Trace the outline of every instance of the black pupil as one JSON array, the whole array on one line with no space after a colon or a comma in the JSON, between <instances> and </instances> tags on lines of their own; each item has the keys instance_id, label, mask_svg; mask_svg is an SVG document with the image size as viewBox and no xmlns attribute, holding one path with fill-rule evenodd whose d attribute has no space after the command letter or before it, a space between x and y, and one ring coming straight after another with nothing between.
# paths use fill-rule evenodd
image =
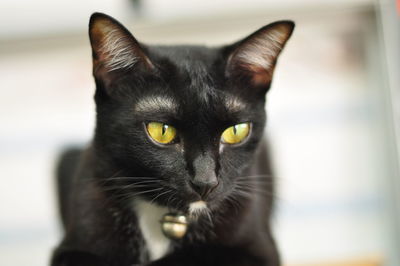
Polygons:
<instances>
[{"instance_id":1,"label":"black pupil","mask_svg":"<svg viewBox=\"0 0 400 266\"><path fill-rule=\"evenodd\" d=\"M167 130L168 126L169 125L163 124L162 129L162 135L164 135Z\"/></svg>"},{"instance_id":2,"label":"black pupil","mask_svg":"<svg viewBox=\"0 0 400 266\"><path fill-rule=\"evenodd\" d=\"M235 125L233 128L233 132L235 136L237 134L237 130Z\"/></svg>"}]
</instances>

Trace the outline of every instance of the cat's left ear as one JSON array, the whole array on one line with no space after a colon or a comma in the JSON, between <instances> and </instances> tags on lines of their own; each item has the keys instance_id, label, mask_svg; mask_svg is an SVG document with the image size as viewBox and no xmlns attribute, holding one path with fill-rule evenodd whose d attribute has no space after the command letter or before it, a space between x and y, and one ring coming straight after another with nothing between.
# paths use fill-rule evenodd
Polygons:
<instances>
[{"instance_id":1,"label":"cat's left ear","mask_svg":"<svg viewBox=\"0 0 400 266\"><path fill-rule=\"evenodd\" d=\"M154 68L152 63L146 54L143 48L128 30L121 24L113 18L107 15L100 13L95 13L90 17L89 28L89 35L92 48L93 62L93 73L95 77L101 79L105 84L109 84L118 74L135 69L135 71L142 70L150 70Z\"/></svg>"},{"instance_id":2,"label":"cat's left ear","mask_svg":"<svg viewBox=\"0 0 400 266\"><path fill-rule=\"evenodd\" d=\"M271 82L274 69L278 57L281 51L292 34L295 24L291 21L278 21L263 27L243 40L233 45L230 49L227 59L225 74L228 78L234 77L245 78L255 87L263 87L266 91L269 87Z\"/></svg>"}]
</instances>

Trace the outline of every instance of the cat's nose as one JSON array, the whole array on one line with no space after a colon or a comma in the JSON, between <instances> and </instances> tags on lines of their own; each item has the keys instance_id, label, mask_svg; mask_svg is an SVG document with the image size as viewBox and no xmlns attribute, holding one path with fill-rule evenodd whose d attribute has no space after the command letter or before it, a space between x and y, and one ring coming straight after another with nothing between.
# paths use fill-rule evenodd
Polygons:
<instances>
[{"instance_id":1,"label":"cat's nose","mask_svg":"<svg viewBox=\"0 0 400 266\"><path fill-rule=\"evenodd\" d=\"M212 192L218 184L218 181L216 173L216 167L215 162L212 156L208 152L200 155L194 159L193 164L194 175L191 181L192 188L204 199Z\"/></svg>"},{"instance_id":2,"label":"cat's nose","mask_svg":"<svg viewBox=\"0 0 400 266\"><path fill-rule=\"evenodd\" d=\"M217 187L219 183L215 173L210 173L206 176L202 175L198 175L192 180L191 181L192 188L203 198L201 199L206 199L209 194Z\"/></svg>"}]
</instances>

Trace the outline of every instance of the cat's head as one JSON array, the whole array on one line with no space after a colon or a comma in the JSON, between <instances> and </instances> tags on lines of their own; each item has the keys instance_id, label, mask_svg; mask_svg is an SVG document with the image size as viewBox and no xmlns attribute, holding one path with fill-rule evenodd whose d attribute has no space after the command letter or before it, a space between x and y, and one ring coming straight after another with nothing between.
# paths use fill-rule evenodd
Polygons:
<instances>
[{"instance_id":1,"label":"cat's head","mask_svg":"<svg viewBox=\"0 0 400 266\"><path fill-rule=\"evenodd\" d=\"M270 86L275 65L279 54L293 31L294 23L290 21L279 21L263 27L246 38L231 45L214 48L199 46L149 46L138 42L126 28L112 18L103 14L95 13L90 19L89 32L93 55L93 71L96 83L97 122L95 144L98 154L112 166L116 175L106 176L116 193L128 198L138 197L183 212L193 212L216 208L225 200L233 196L236 190L236 182L243 181L242 172L249 166L256 148L263 134L265 119L265 94Z\"/></svg>"}]
</instances>

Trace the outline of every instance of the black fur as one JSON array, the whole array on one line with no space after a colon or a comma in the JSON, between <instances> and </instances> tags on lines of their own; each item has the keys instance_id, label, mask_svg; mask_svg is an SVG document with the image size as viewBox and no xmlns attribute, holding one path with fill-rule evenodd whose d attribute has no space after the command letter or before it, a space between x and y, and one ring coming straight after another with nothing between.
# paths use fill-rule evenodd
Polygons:
<instances>
[{"instance_id":1,"label":"black fur","mask_svg":"<svg viewBox=\"0 0 400 266\"><path fill-rule=\"evenodd\" d=\"M120 29L123 34L129 34L120 24L111 18L101 14L93 14L91 21L91 33L94 62L94 74L97 87L95 97L97 108L97 122L93 143L84 151L73 151L66 154L60 163L58 176L61 211L66 235L53 255L51 266L94 265L98 266L159 265L201 265L230 266L263 265L275 266L280 265L278 253L270 229L270 219L273 202L273 180L265 144L262 140L265 122L265 95L271 82L252 84L252 74L245 70L240 73L227 73L228 58L242 43L216 48L188 46L157 47L140 44L130 35L133 50L141 61L129 68L107 71L96 45L94 25L96 19L102 19ZM138 218L132 207L132 201L140 194L141 198L186 214L190 202L201 200L201 195L191 181L199 174L194 170L193 161L199 156L206 158L202 174L215 173L220 184L205 198L210 209L212 222L206 214L190 224L188 233L183 239L174 241L167 255L156 261L150 261L147 248L138 224ZM157 121L172 125L177 129L179 137L173 144L159 145L152 142L145 132L145 123ZM220 136L227 127L243 122L251 122L251 133L243 143L232 145L220 143ZM149 112L135 111L135 105L145 97L172 98L178 107L175 112L167 112L161 109ZM244 106L241 110L229 110L225 101L232 96L237 97ZM205 163L211 161L215 167L211 168ZM293 22L282 22L288 24L293 30Z\"/></svg>"}]
</instances>

